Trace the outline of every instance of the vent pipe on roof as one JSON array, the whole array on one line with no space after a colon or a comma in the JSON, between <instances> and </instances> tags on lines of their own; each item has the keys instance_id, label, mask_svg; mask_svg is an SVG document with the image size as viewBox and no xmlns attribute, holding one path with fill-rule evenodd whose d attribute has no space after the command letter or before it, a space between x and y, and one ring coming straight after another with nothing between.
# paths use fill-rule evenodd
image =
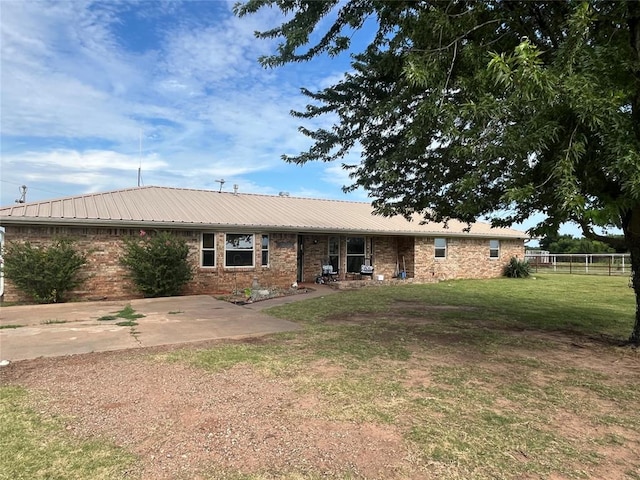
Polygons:
<instances>
[{"instance_id":1,"label":"vent pipe on roof","mask_svg":"<svg viewBox=\"0 0 640 480\"><path fill-rule=\"evenodd\" d=\"M237 195L238 194L238 190L239 188L238 184L234 184L233 187L234 191L234 195Z\"/></svg>"},{"instance_id":2,"label":"vent pipe on roof","mask_svg":"<svg viewBox=\"0 0 640 480\"><path fill-rule=\"evenodd\" d=\"M289 192L281 191L280 193L279 191L279 196L283 197L287 197L289 196Z\"/></svg>"},{"instance_id":3,"label":"vent pipe on roof","mask_svg":"<svg viewBox=\"0 0 640 480\"><path fill-rule=\"evenodd\" d=\"M220 180L215 180L215 182L218 182L220 184L219 193L222 191L222 188L225 182L225 180L223 179L218 179Z\"/></svg>"}]
</instances>

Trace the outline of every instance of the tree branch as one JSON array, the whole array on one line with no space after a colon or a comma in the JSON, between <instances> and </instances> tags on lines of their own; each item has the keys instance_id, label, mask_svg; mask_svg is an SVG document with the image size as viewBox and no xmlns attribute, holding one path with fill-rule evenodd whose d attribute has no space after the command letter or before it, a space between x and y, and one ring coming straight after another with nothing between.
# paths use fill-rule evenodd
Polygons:
<instances>
[{"instance_id":1,"label":"tree branch","mask_svg":"<svg viewBox=\"0 0 640 480\"><path fill-rule=\"evenodd\" d=\"M452 73L456 59L457 55L457 41L454 45L454 49L453 56L445 84L443 90L442 95L439 106L442 107L442 106L444 102L448 86Z\"/></svg>"},{"instance_id":2,"label":"tree branch","mask_svg":"<svg viewBox=\"0 0 640 480\"><path fill-rule=\"evenodd\" d=\"M499 23L502 21L499 19L493 19L495 20L490 20L474 27L463 34L456 38L451 42L445 46L427 50L425 49L410 48L408 52L431 53L435 53L440 51L447 50L451 47L457 45L457 43L475 31L483 27L493 23Z\"/></svg>"},{"instance_id":3,"label":"tree branch","mask_svg":"<svg viewBox=\"0 0 640 480\"><path fill-rule=\"evenodd\" d=\"M618 250L626 249L628 246L625 239L623 237L621 238L613 237L602 235L595 233L587 222L583 220L579 221L579 225L585 238L602 242Z\"/></svg>"}]
</instances>

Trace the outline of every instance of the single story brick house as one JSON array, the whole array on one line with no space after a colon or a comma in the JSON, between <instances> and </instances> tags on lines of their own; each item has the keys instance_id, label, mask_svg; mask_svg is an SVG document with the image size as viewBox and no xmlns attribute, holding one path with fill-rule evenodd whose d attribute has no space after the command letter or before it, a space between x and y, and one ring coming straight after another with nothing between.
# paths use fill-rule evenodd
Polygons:
<instances>
[{"instance_id":1,"label":"single story brick house","mask_svg":"<svg viewBox=\"0 0 640 480\"><path fill-rule=\"evenodd\" d=\"M294 282L303 283L330 280L337 286L357 282L383 283L398 280L423 283L445 279L497 277L512 257L524 258L524 241L528 238L525 232L504 228L493 228L487 223L474 223L468 231L465 224L451 220L448 225L407 220L400 216L387 218L373 214L369 203L291 197L283 194L276 196L147 186L8 206L0 208L0 226L5 228L5 242L27 241L34 245L45 245L60 237L72 237L77 248L87 254L86 280L82 291L73 292L77 299L123 299L137 296L119 261L124 236L140 235L140 231L170 231L183 237L189 243L195 268L195 276L185 290L184 294L218 294L231 292L258 285L262 288L290 288ZM4 301L21 301L21 296L8 279L5 284Z\"/></svg>"}]
</instances>

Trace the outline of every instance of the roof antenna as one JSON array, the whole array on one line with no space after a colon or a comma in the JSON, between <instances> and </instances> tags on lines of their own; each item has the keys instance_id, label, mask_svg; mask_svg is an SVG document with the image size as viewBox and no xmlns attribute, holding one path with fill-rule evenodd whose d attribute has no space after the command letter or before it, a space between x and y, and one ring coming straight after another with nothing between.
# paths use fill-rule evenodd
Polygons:
<instances>
[{"instance_id":1,"label":"roof antenna","mask_svg":"<svg viewBox=\"0 0 640 480\"><path fill-rule=\"evenodd\" d=\"M142 129L140 129L139 142L139 164L137 182L137 186L140 187L142 182L141 168L142 160Z\"/></svg>"},{"instance_id":2,"label":"roof antenna","mask_svg":"<svg viewBox=\"0 0 640 480\"><path fill-rule=\"evenodd\" d=\"M217 181L220 185L219 189L219 193L221 193L223 185L224 185L225 181L224 179L218 179L220 180L215 180L216 183Z\"/></svg>"},{"instance_id":3,"label":"roof antenna","mask_svg":"<svg viewBox=\"0 0 640 480\"><path fill-rule=\"evenodd\" d=\"M21 185L23 186L19 187L20 194L20 198L15 200L15 203L19 203L21 204L26 202L26 198L27 186L25 185Z\"/></svg>"}]
</instances>

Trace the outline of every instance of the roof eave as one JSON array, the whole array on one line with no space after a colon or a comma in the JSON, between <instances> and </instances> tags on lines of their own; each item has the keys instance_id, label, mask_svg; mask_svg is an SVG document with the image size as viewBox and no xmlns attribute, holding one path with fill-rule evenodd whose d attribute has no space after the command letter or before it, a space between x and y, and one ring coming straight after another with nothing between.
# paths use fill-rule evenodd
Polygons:
<instances>
[{"instance_id":1,"label":"roof eave","mask_svg":"<svg viewBox=\"0 0 640 480\"><path fill-rule=\"evenodd\" d=\"M288 232L312 234L325 234L330 233L390 236L415 236L426 237L445 236L451 238L485 238L526 239L530 237L523 232L505 232L495 231L487 233L401 230L381 230L349 228L301 226L291 225L249 224L213 224L186 222L165 222L138 220L103 219L52 218L1 217L0 226L28 226L87 227L134 228L145 228L190 229L197 230L218 229L223 228L227 230L237 229L244 230L267 230L281 232Z\"/></svg>"}]
</instances>

